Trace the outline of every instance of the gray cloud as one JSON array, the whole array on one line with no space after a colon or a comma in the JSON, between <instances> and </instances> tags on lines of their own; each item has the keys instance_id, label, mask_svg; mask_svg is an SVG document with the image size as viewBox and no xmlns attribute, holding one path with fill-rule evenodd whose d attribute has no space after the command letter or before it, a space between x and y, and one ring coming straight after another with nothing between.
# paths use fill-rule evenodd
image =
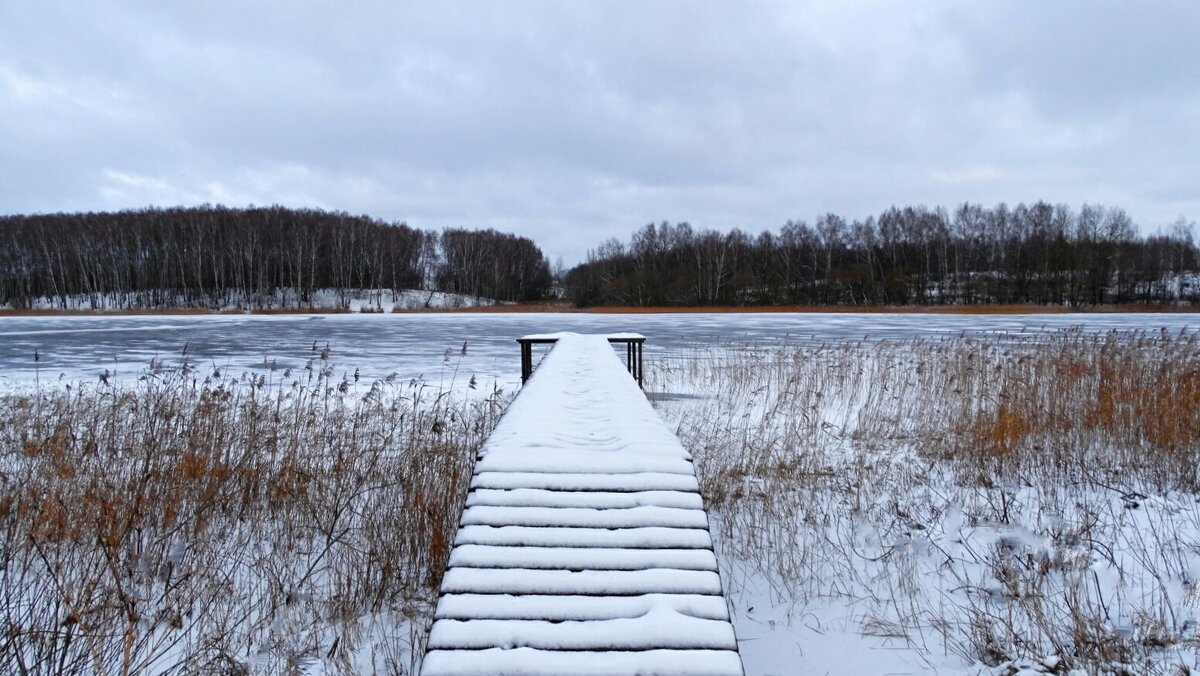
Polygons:
<instances>
[{"instance_id":1,"label":"gray cloud","mask_svg":"<svg viewBox=\"0 0 1200 676\"><path fill-rule=\"evenodd\" d=\"M1047 200L1120 204L1148 229L1200 210L1197 192L1200 72L1191 42L1200 8L1188 2L1110 3L663 2L638 4L545 2L432 4L287 2L151 3L7 3L0 10L0 209L7 212L115 208L198 203L272 203L342 209L427 227L496 227L532 236L551 254L577 261L587 248L652 220L687 220L700 227L763 229L830 210L859 218L895 204Z\"/></svg>"}]
</instances>

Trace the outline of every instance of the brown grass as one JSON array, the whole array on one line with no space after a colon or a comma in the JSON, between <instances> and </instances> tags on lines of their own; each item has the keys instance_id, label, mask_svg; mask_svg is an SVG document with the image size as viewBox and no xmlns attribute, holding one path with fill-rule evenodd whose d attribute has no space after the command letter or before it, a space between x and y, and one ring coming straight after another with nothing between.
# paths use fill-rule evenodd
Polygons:
<instances>
[{"instance_id":1,"label":"brown grass","mask_svg":"<svg viewBox=\"0 0 1200 676\"><path fill-rule=\"evenodd\" d=\"M1076 309L1058 306L1026 305L966 305L932 306L903 305L899 306L862 306L781 305L777 306L718 306L684 307L667 306L653 307L628 307L624 306L581 308L570 308L564 311L605 314L612 313L646 314L679 313L824 313L927 314L985 315L990 314L1067 314L1090 313L1126 313L1130 312L1151 313L1200 312L1200 307L1194 306L1134 305L1112 305Z\"/></svg>"},{"instance_id":2,"label":"brown grass","mask_svg":"<svg viewBox=\"0 0 1200 676\"><path fill-rule=\"evenodd\" d=\"M769 352L744 346L648 366L648 392L695 391L701 397L660 405L693 455L719 552L723 581L733 594L752 575L768 581L773 600L799 610L812 603L845 602L861 631L995 665L1023 658L1062 657L1060 669L1159 674L1147 660L1190 643L1180 589L1191 589L1200 518L1200 342L1194 334L1127 333L1093 336L1067 331L1026 339L835 343ZM431 392L421 383L340 384L320 361L282 380L205 378L191 370L131 387L93 387L5 397L0 409L0 662L31 673L296 671L317 661L329 671L352 672L365 652L380 671L406 673L416 665L477 448L504 403L495 397L471 406ZM1116 633L1112 619L1122 611L1133 633ZM386 618L413 619L411 634ZM1032 532L1033 547L1006 531ZM1115 572L1103 585L1095 572Z\"/></svg>"},{"instance_id":3,"label":"brown grass","mask_svg":"<svg viewBox=\"0 0 1200 676\"><path fill-rule=\"evenodd\" d=\"M361 388L332 379L331 370L319 362L274 384L257 375L236 380L184 371L131 386L52 390L25 396L5 395L0 405L0 662L19 673L198 673L294 670L307 661L319 661L330 671L351 673L362 658L383 672L410 673L419 655L478 445L489 432L504 403L498 396L471 405L431 391L422 383L382 381Z\"/></svg>"},{"instance_id":4,"label":"brown grass","mask_svg":"<svg viewBox=\"0 0 1200 676\"><path fill-rule=\"evenodd\" d=\"M693 454L726 586L734 605L755 604L769 591L777 621L812 627L806 609L831 607L847 624L831 628L889 638L925 656L951 652L1013 674L1019 661L1049 659L1048 672L1186 674L1198 645L1188 605L1197 587L1191 572L1200 562L1200 340L1196 335L1128 332L1094 336L1065 330L1032 338L823 344L771 350L739 345L649 366L648 392L697 392L698 398L669 398L656 404Z\"/></svg>"},{"instance_id":5,"label":"brown grass","mask_svg":"<svg viewBox=\"0 0 1200 676\"><path fill-rule=\"evenodd\" d=\"M961 386L968 378L987 378L969 389L979 393L980 400L956 402L946 416L963 422L950 431L929 433L946 440L943 447L946 454L995 470L1006 463L1015 463L1014 471L1029 471L1049 462L1057 468L1072 467L1085 474L1089 467L1118 466L1160 483L1191 489L1200 488L1194 468L1200 459L1200 344L1196 335L1140 334L1133 336L1114 333L1092 337L1072 335L1048 343L1003 349L980 347L975 365L958 360L958 372L947 376Z\"/></svg>"}]
</instances>

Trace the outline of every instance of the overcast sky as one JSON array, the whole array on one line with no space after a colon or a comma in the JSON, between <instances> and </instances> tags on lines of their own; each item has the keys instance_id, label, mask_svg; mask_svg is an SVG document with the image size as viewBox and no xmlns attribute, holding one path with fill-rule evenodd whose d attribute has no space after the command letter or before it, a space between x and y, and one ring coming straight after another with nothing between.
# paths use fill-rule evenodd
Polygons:
<instances>
[{"instance_id":1,"label":"overcast sky","mask_svg":"<svg viewBox=\"0 0 1200 676\"><path fill-rule=\"evenodd\" d=\"M492 227L533 237L549 255L573 263L608 236L622 238L648 221L688 221L697 227L763 229L830 211L861 218L893 205L1047 201L1123 206L1145 231L1200 212L1200 2L1031 1L1027 2L506 2L126 2L37 0L0 3L0 213L44 212L203 204L311 206L366 214L423 228Z\"/></svg>"}]
</instances>

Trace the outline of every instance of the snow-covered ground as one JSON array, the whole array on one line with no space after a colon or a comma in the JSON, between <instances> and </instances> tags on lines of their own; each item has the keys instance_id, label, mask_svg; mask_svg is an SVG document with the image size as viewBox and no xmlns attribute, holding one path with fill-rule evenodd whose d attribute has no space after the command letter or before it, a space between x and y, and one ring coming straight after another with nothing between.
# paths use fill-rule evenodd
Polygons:
<instances>
[{"instance_id":1,"label":"snow-covered ground","mask_svg":"<svg viewBox=\"0 0 1200 676\"><path fill-rule=\"evenodd\" d=\"M1043 607L1048 622L1064 612L1062 604L1024 605L1024 599L1073 597L1104 618L1093 637L1167 643L1156 654L1160 664L1197 665L1192 643L1200 565L1200 496L1187 491L1157 489L1134 477L1121 477L1121 466L1102 467L1096 484L1055 485L1056 474L982 487L958 467L931 461L911 436L912 417L922 412L916 384L928 375L908 362L872 362L869 349L880 341L926 340L917 350L964 335L1028 344L1062 328L1097 334L1116 329L1176 334L1200 330L1200 314L1011 315L772 314L494 315L423 314L151 317L0 317L0 388L17 389L79 379L136 379L154 368L169 368L182 358L229 372L260 372L279 382L323 355L346 383L358 373L366 384L391 373L461 392L515 390L520 380L517 336L564 330L585 333L638 332L646 335L647 394L703 465L702 476L728 478L723 489L737 489L710 506L722 575L732 600L734 625L748 673L952 674L1063 673L1053 636L1024 611ZM791 380L785 367L754 375L761 358L723 361L729 354L779 354L761 347L808 348L806 381ZM1017 653L1036 657L992 660L996 667L971 658L972 642L995 641L999 657ZM858 418L865 410L885 414L874 429ZM1029 645L1013 646L1008 629L1029 638ZM780 439L806 443L783 449ZM696 448L708 438L720 448ZM739 456L764 454L752 463Z\"/></svg>"},{"instance_id":2,"label":"snow-covered ground","mask_svg":"<svg viewBox=\"0 0 1200 676\"><path fill-rule=\"evenodd\" d=\"M1132 434L1127 419L1189 417L1182 430L1195 429L1197 417L1173 406L1197 406L1199 364L1194 334L1166 341L1132 336L1108 341L1059 335L1045 351L1032 341L807 346L793 353L719 353L650 370L652 390L672 392L655 403L695 456L747 674L947 674L957 676L1068 673L1175 674L1198 668L1197 581L1200 577L1200 506L1195 463L1169 470L1176 455L1194 459L1196 437L1170 443L1165 449ZM1040 392L1056 387L1058 366L1082 380L1015 410L1050 410L1051 427L1035 434L1030 420L994 414L1015 391ZM1148 386L1161 388L1135 405L1119 393L1117 407L1136 409L1115 428L1082 419L1105 414L1109 394L1126 386L1134 397ZM993 435L1011 434L1021 445L978 452L971 444L989 444ZM1082 418L1074 427L1058 419L1066 410ZM976 429L979 421L995 421L994 428ZM1179 403L1153 404L1180 394ZM1171 383L1155 383L1161 372Z\"/></svg>"},{"instance_id":3,"label":"snow-covered ground","mask_svg":"<svg viewBox=\"0 0 1200 676\"><path fill-rule=\"evenodd\" d=\"M494 300L461 294L413 289L316 289L304 297L294 289L283 288L266 295L258 294L247 296L231 292L218 301L203 300L189 301L186 297L165 292L134 292L99 294L77 294L64 297L41 296L27 303L27 309L41 310L92 311L119 311L151 308L155 297L164 308L191 308L216 311L263 310L338 310L356 313L387 313L406 310L464 308L490 306L501 304ZM0 309L12 309L7 305L0 305Z\"/></svg>"}]
</instances>

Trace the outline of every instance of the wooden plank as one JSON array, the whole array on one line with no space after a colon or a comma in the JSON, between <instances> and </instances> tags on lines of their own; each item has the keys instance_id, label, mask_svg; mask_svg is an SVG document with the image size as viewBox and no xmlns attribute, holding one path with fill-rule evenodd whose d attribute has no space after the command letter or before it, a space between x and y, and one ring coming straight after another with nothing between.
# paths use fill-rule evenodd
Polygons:
<instances>
[{"instance_id":1,"label":"wooden plank","mask_svg":"<svg viewBox=\"0 0 1200 676\"><path fill-rule=\"evenodd\" d=\"M521 338L523 389L481 450L442 586L422 674L464 676L471 674L709 674L713 676L740 676L743 671L690 455L658 417L641 392L643 338L635 334L608 336L531 335ZM555 343L532 379L532 345ZM609 345L625 344L624 364Z\"/></svg>"}]
</instances>

